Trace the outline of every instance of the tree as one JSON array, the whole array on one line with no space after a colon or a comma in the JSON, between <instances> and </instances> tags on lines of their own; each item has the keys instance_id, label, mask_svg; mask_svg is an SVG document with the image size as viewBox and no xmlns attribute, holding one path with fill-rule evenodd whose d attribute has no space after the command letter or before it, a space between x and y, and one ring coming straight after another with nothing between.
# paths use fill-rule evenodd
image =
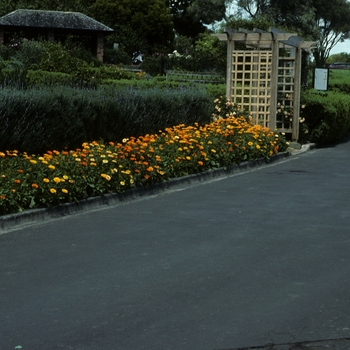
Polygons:
<instances>
[{"instance_id":1,"label":"tree","mask_svg":"<svg viewBox=\"0 0 350 350\"><path fill-rule=\"evenodd\" d=\"M225 18L226 6L227 3L232 2L227 0L166 0L171 13L173 17L174 27L177 33L181 35L193 38L197 38L199 34L205 32L206 28L205 25L213 23L215 21L219 21Z\"/></svg>"},{"instance_id":2,"label":"tree","mask_svg":"<svg viewBox=\"0 0 350 350\"><path fill-rule=\"evenodd\" d=\"M89 15L99 21L107 25L116 30L116 34L122 33L121 39L124 41L119 43L127 46L128 34L125 30L126 27L131 37L137 36L139 40L138 47L134 47L133 50L143 49L149 51L156 48L165 47L171 45L174 37L173 30L173 24L169 9L166 6L164 0L113 0L98 0L89 8Z\"/></svg>"},{"instance_id":3,"label":"tree","mask_svg":"<svg viewBox=\"0 0 350 350\"><path fill-rule=\"evenodd\" d=\"M288 28L289 31L295 31L308 40L312 40L317 42L317 48L313 53L316 61L316 65L320 67L324 66L330 52L335 45L346 38L350 29L350 4L348 0L333 0L331 4L326 0L296 0L292 1L278 0L236 0L239 7L251 18L255 18L263 16L267 17L276 27Z\"/></svg>"}]
</instances>

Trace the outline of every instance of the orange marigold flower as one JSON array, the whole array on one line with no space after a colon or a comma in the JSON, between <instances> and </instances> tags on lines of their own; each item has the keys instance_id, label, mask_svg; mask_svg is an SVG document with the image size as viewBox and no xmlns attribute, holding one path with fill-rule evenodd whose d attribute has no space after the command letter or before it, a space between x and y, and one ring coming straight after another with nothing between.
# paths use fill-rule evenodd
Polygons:
<instances>
[{"instance_id":1,"label":"orange marigold flower","mask_svg":"<svg viewBox=\"0 0 350 350\"><path fill-rule=\"evenodd\" d=\"M22 169L18 169L18 173L23 173L23 170Z\"/></svg>"},{"instance_id":2,"label":"orange marigold flower","mask_svg":"<svg viewBox=\"0 0 350 350\"><path fill-rule=\"evenodd\" d=\"M0 152L0 157L4 158L5 156L6 155L2 152Z\"/></svg>"},{"instance_id":3,"label":"orange marigold flower","mask_svg":"<svg viewBox=\"0 0 350 350\"><path fill-rule=\"evenodd\" d=\"M18 184L22 183L21 182L19 179L15 179L14 182Z\"/></svg>"},{"instance_id":4,"label":"orange marigold flower","mask_svg":"<svg viewBox=\"0 0 350 350\"><path fill-rule=\"evenodd\" d=\"M31 186L33 186L31 187L36 189L40 187L35 183L34 182Z\"/></svg>"},{"instance_id":5,"label":"orange marigold flower","mask_svg":"<svg viewBox=\"0 0 350 350\"><path fill-rule=\"evenodd\" d=\"M5 200L7 198L3 195L0 195L0 199Z\"/></svg>"},{"instance_id":6,"label":"orange marigold flower","mask_svg":"<svg viewBox=\"0 0 350 350\"><path fill-rule=\"evenodd\" d=\"M201 166L203 166L203 162L201 161L196 162Z\"/></svg>"},{"instance_id":7,"label":"orange marigold flower","mask_svg":"<svg viewBox=\"0 0 350 350\"><path fill-rule=\"evenodd\" d=\"M47 178L44 178L43 181L47 183L51 181Z\"/></svg>"},{"instance_id":8,"label":"orange marigold flower","mask_svg":"<svg viewBox=\"0 0 350 350\"><path fill-rule=\"evenodd\" d=\"M151 167L149 167L146 169L148 172L152 172L154 170L153 167L149 166Z\"/></svg>"}]
</instances>

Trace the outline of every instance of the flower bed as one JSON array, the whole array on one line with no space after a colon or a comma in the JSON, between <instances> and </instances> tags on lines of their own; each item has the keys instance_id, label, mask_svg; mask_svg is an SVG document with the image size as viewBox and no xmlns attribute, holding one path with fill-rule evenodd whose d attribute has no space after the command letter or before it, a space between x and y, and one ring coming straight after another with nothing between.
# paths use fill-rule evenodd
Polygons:
<instances>
[{"instance_id":1,"label":"flower bed","mask_svg":"<svg viewBox=\"0 0 350 350\"><path fill-rule=\"evenodd\" d=\"M288 144L283 135L275 133L269 129L253 124L244 117L231 117L219 119L202 127L197 124L190 126L180 125L160 131L156 134L124 139L122 143L85 142L81 149L60 151L54 150L41 155L31 155L15 151L0 152L0 215L23 211L30 208L49 207L62 203L76 201L92 196L121 192L133 187L144 187L154 183L166 181L173 178L256 159L263 157L267 160L275 153L286 151Z\"/></svg>"}]
</instances>

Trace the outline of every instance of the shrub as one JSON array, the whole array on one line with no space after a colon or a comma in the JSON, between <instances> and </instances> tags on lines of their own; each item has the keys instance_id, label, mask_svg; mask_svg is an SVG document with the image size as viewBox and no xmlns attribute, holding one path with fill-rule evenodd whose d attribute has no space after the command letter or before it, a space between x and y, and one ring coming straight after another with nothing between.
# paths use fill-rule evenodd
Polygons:
<instances>
[{"instance_id":1,"label":"shrub","mask_svg":"<svg viewBox=\"0 0 350 350\"><path fill-rule=\"evenodd\" d=\"M310 90L302 93L302 102L305 106L302 116L305 120L303 128L310 136L310 141L325 144L334 143L340 141L349 130L350 126L350 96L345 94L330 91L328 92L317 92L314 90Z\"/></svg>"},{"instance_id":2,"label":"shrub","mask_svg":"<svg viewBox=\"0 0 350 350\"><path fill-rule=\"evenodd\" d=\"M5 88L0 95L0 122L2 126L0 133L0 150L13 149L25 150L32 153L43 152L48 149L61 149L65 147L74 148L87 140L95 140L100 139L120 141L126 136L153 133L170 125L184 124L188 125L195 122L204 123L209 122L212 109L212 100L208 97L203 89L199 90L190 87L177 89L138 89L129 87L124 89L103 88L95 90L87 89L77 89L65 87L52 87L30 89L23 91Z\"/></svg>"}]
</instances>

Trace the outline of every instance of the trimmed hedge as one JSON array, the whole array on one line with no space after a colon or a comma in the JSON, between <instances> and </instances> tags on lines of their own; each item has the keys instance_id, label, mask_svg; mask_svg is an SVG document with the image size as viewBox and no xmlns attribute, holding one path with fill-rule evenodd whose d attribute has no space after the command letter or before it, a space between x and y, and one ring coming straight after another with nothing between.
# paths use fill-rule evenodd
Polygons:
<instances>
[{"instance_id":1,"label":"trimmed hedge","mask_svg":"<svg viewBox=\"0 0 350 350\"><path fill-rule=\"evenodd\" d=\"M306 130L310 136L310 141L322 144L329 144L339 142L350 129L350 96L346 94L331 91L327 92L318 92L314 90L309 90L302 94L302 102L305 106L302 115L305 119L304 131Z\"/></svg>"},{"instance_id":2,"label":"trimmed hedge","mask_svg":"<svg viewBox=\"0 0 350 350\"><path fill-rule=\"evenodd\" d=\"M88 89L77 89L66 87L58 87L36 88L25 90L6 88L0 89L0 122L2 126L0 130L0 151L16 149L30 153L41 153L50 149L79 148L83 142L96 140L115 141L119 142L126 137L143 135L149 133L156 133L160 130L170 126L181 124L190 125L196 122L203 124L210 122L213 105L212 99L207 95L204 89L183 86L179 89L138 89L131 87L117 90L112 88Z\"/></svg>"}]
</instances>

